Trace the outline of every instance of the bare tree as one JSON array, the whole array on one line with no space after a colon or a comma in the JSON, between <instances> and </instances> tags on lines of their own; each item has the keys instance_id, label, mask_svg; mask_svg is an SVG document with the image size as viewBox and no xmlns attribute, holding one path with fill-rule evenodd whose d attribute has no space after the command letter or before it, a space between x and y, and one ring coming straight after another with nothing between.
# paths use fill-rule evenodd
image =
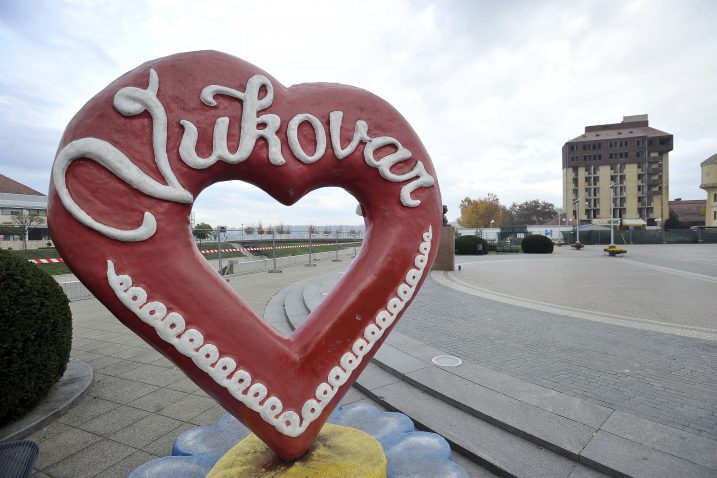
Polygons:
<instances>
[{"instance_id":1,"label":"bare tree","mask_svg":"<svg viewBox=\"0 0 717 478\"><path fill-rule=\"evenodd\" d=\"M27 251L27 242L29 229L33 226L38 225L45 224L46 220L36 212L31 212L27 214L13 214L11 217L12 223L16 225L20 229L23 241L23 249Z\"/></svg>"}]
</instances>

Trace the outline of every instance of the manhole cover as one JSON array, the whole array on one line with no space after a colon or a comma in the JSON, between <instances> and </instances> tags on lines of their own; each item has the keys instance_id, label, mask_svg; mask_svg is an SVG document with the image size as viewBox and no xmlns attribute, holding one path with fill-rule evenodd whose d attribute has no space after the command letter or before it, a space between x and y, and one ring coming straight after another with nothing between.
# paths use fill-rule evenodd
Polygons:
<instances>
[{"instance_id":1,"label":"manhole cover","mask_svg":"<svg viewBox=\"0 0 717 478\"><path fill-rule=\"evenodd\" d=\"M432 358L432 362L436 365L444 367L453 367L458 366L462 364L462 360L460 358L453 356L444 355L442 356L437 356Z\"/></svg>"}]
</instances>

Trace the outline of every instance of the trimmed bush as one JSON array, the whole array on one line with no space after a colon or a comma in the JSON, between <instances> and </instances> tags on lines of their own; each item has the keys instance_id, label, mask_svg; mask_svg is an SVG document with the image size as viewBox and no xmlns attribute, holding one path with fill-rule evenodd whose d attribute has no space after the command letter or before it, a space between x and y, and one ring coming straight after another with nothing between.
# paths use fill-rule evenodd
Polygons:
<instances>
[{"instance_id":1,"label":"trimmed bush","mask_svg":"<svg viewBox=\"0 0 717 478\"><path fill-rule=\"evenodd\" d=\"M64 374L69 358L71 346L71 313L65 293L53 278L26 260L6 251L0 251L0 331L0 372L2 376L2 399L0 403L0 426L9 423L29 410L46 395L52 385Z\"/></svg>"},{"instance_id":2,"label":"trimmed bush","mask_svg":"<svg viewBox=\"0 0 717 478\"><path fill-rule=\"evenodd\" d=\"M459 255L480 254L488 254L488 243L483 239L473 235L466 235L464 236L460 236L455 239L455 253ZM482 244L482 250L478 253L478 244Z\"/></svg>"},{"instance_id":3,"label":"trimmed bush","mask_svg":"<svg viewBox=\"0 0 717 478\"><path fill-rule=\"evenodd\" d=\"M552 253L554 249L554 244L550 239L542 235L537 234L535 235L530 235L522 239L521 248L524 253Z\"/></svg>"}]
</instances>

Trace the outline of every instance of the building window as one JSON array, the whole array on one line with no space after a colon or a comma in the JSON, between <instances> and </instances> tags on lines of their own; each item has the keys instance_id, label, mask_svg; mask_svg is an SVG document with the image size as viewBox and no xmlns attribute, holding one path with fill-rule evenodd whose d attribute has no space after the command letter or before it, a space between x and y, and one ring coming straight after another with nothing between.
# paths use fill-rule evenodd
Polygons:
<instances>
[{"instance_id":1,"label":"building window","mask_svg":"<svg viewBox=\"0 0 717 478\"><path fill-rule=\"evenodd\" d=\"M717 203L717 193L714 193L713 196L713 202Z\"/></svg>"},{"instance_id":2,"label":"building window","mask_svg":"<svg viewBox=\"0 0 717 478\"><path fill-rule=\"evenodd\" d=\"M4 208L1 210L1 214L4 215L10 216L11 215L19 215L23 214L23 209L19 208Z\"/></svg>"}]
</instances>

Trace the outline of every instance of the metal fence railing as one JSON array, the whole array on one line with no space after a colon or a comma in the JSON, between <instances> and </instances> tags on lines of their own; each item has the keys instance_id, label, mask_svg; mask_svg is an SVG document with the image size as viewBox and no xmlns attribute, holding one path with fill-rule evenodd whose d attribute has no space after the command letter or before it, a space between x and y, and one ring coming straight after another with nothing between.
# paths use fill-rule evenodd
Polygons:
<instances>
[{"instance_id":1,"label":"metal fence railing","mask_svg":"<svg viewBox=\"0 0 717 478\"><path fill-rule=\"evenodd\" d=\"M244 258L236 259L225 259L223 265L226 272L223 276L229 278L236 276L255 273L267 272L273 269L275 263L277 269L302 266L321 261L332 261L339 257L343 260L352 260L361 246L357 246L337 251L331 251L273 258L249 259ZM70 301L88 299L93 297L90 291L78 280L71 280L61 279L58 283ZM212 265L217 268L218 260L211 260Z\"/></svg>"},{"instance_id":2,"label":"metal fence railing","mask_svg":"<svg viewBox=\"0 0 717 478\"><path fill-rule=\"evenodd\" d=\"M683 229L656 229L628 228L616 228L614 232L614 242L618 245L641 244L662 244L717 243L717 228ZM594 230L580 231L579 236L581 244L596 244L605 245L610 244L611 236L611 230ZM565 242L573 243L577 240L575 231L562 232Z\"/></svg>"},{"instance_id":3,"label":"metal fence railing","mask_svg":"<svg viewBox=\"0 0 717 478\"><path fill-rule=\"evenodd\" d=\"M73 301L78 300L92 298L93 296L90 292L80 281L75 279L76 280L69 280L57 281L63 290L69 301Z\"/></svg>"}]
</instances>

